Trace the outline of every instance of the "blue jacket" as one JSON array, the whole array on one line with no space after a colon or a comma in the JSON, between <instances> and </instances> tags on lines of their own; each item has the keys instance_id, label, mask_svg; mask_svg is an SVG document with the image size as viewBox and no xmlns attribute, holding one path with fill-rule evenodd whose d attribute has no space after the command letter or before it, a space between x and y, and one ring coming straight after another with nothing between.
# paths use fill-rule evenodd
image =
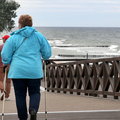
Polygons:
<instances>
[{"instance_id":1,"label":"blue jacket","mask_svg":"<svg viewBox=\"0 0 120 120\"><path fill-rule=\"evenodd\" d=\"M33 27L29 27L27 26L23 28L16 31L11 34L11 36L5 43L1 53L2 58L2 62L5 64L10 64L10 70L9 68L8 78L24 78L33 79L42 78L43 76L43 72L42 58L46 60L50 58L51 56L51 48L48 42L45 38L41 33L36 31Z\"/></svg>"}]
</instances>

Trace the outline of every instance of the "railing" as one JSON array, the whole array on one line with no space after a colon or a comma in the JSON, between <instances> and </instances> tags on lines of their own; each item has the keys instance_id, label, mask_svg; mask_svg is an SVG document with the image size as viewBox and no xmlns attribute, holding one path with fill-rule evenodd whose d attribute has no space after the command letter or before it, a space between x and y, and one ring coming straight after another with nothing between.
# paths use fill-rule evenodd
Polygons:
<instances>
[{"instance_id":1,"label":"railing","mask_svg":"<svg viewBox=\"0 0 120 120\"><path fill-rule=\"evenodd\" d=\"M109 95L114 96L114 99L118 99L118 96L120 96L120 57L116 57L116 58L97 59L85 60L74 59L70 60L64 59L52 59L48 61L52 63L48 65L47 66L47 78L46 76L47 84L47 91L58 92L58 93L61 92L65 93L70 92L70 94L74 94L72 93L75 92L79 95L82 93L86 94L84 95L89 95L94 96L103 95L103 97L107 97ZM66 63L61 63L64 61ZM56 61L59 61L57 64Z\"/></svg>"}]
</instances>

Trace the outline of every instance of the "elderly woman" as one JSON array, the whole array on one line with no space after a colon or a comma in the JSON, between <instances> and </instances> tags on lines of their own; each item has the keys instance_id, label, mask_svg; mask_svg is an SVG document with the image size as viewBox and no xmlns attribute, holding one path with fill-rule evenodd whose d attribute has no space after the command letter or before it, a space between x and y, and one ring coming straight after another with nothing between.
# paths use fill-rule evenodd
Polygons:
<instances>
[{"instance_id":1,"label":"elderly woman","mask_svg":"<svg viewBox=\"0 0 120 120\"><path fill-rule=\"evenodd\" d=\"M8 78L11 78L13 82L14 89L15 91L16 103L18 114L18 116L19 120L27 120L28 116L27 111L26 99L27 91L28 90L30 100L29 101L29 112L31 116L30 120L35 120L37 119L36 116L39 106L40 102L40 90L41 80L43 77L43 72L42 68L43 68L41 59L45 59L46 60L50 58L51 54L51 48L48 42L44 36L39 32L35 30L36 29L31 26L33 25L31 16L27 15L21 15L18 22L19 22L19 30L16 31L11 34L11 36L6 42L3 48L2 53L2 60L5 65L11 64L10 65L10 70L9 68Z\"/></svg>"}]
</instances>

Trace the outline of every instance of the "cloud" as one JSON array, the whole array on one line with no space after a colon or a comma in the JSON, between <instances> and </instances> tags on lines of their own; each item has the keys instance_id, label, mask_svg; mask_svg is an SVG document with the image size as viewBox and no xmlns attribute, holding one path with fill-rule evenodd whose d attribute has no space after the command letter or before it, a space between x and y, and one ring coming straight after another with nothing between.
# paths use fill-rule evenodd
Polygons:
<instances>
[{"instance_id":1,"label":"cloud","mask_svg":"<svg viewBox=\"0 0 120 120\"><path fill-rule=\"evenodd\" d=\"M34 11L35 10L37 9L38 13L40 11L46 11L44 12L49 11L47 12L55 11L62 12L63 10L68 11L72 11L72 9L74 13L74 11L83 12L105 12L107 8L107 11L111 11L111 9L116 8L114 9L119 9L118 6L120 5L120 1L118 0L33 0L35 1L31 0L15 0L20 3L21 7L21 9L27 10L27 9L31 10L30 9Z\"/></svg>"},{"instance_id":2,"label":"cloud","mask_svg":"<svg viewBox=\"0 0 120 120\"><path fill-rule=\"evenodd\" d=\"M67 23L65 20L71 20L71 25L73 24L72 22L73 18L75 18L74 23L78 24L79 26L85 24L82 22L86 21L86 22L86 24L90 24L92 21L96 21L100 23L98 24L102 24L102 22L104 22L104 17L105 19L106 17L106 21L112 20L112 16L114 16L113 19L120 19L119 17L120 9L120 0L15 0L20 3L21 7L17 10L17 15L25 14L29 14L33 16L34 17L36 21L35 23L39 24L39 21L41 21L42 25L46 25L57 24L62 20L64 20L65 23L63 24L66 25ZM96 15L97 17L101 16L99 19L96 20ZM61 19L60 21L58 18L59 16ZM80 22L81 19L83 19L84 20ZM86 19L88 19L88 21L87 22ZM109 20L108 18L109 15ZM103 21L101 21L102 20L103 18ZM77 22L75 21L78 20ZM50 20L51 18L51 22ZM90 18L91 20L90 22ZM116 23L115 21L114 23ZM118 23L119 25L119 22Z\"/></svg>"}]
</instances>

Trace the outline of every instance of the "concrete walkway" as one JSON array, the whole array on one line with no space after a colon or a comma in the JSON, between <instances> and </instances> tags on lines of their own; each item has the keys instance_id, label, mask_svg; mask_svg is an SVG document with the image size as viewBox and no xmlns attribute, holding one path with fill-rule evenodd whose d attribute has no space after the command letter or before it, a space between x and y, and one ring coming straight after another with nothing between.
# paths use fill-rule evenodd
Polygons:
<instances>
[{"instance_id":1,"label":"concrete walkway","mask_svg":"<svg viewBox=\"0 0 120 120\"><path fill-rule=\"evenodd\" d=\"M115 100L112 98L91 97L74 95L58 93L54 93L48 92L46 94L46 109L48 112L48 114L49 120L109 120L120 120L120 100ZM5 101L5 107L6 119L4 120L17 120L16 114L16 110L14 92L13 87L11 90L10 101ZM39 112L41 112L40 117L39 117L39 113L37 117L42 119L39 120L44 120L44 114L41 113L42 112L46 111L45 110L45 92L43 91L41 91L41 102ZM2 101L0 101L0 111L2 111ZM29 101L28 97L27 100L28 101Z\"/></svg>"},{"instance_id":2,"label":"concrete walkway","mask_svg":"<svg viewBox=\"0 0 120 120\"><path fill-rule=\"evenodd\" d=\"M44 114L38 114L37 118L39 118L36 120L116 120L120 120L120 112L103 112L91 113L87 112L89 113L67 113L63 114L65 113L58 114L60 113L54 114L48 114L47 119L45 119L45 118ZM5 115L4 120L18 120L17 115Z\"/></svg>"}]
</instances>

